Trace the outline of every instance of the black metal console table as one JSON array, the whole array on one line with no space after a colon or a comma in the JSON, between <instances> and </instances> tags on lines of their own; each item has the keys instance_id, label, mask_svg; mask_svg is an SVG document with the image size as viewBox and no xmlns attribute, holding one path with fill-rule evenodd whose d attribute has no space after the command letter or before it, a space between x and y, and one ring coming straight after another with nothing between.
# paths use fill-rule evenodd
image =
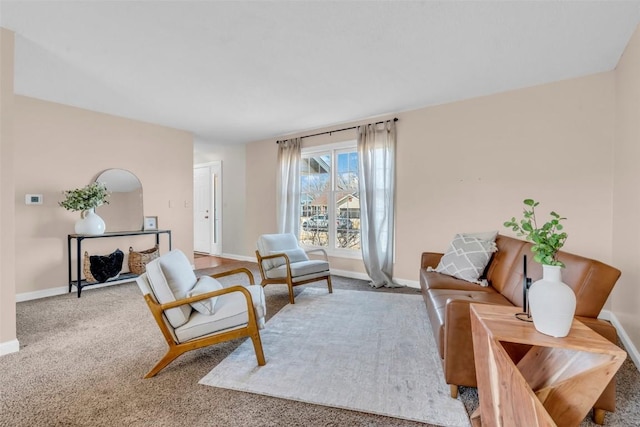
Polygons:
<instances>
[{"instance_id":1,"label":"black metal console table","mask_svg":"<svg viewBox=\"0 0 640 427\"><path fill-rule=\"evenodd\" d=\"M155 235L156 244L160 244L160 234L168 234L169 251L172 245L171 238L171 230L146 230L144 231L114 232L107 232L101 235L68 234L68 266L69 292L72 292L72 286L76 285L78 298L80 298L82 288L86 286L100 284L98 283L89 283L85 280L81 279L82 241L86 239L95 239L126 236L149 235ZM77 256L76 261L77 265L76 272L76 280L72 280L71 240L76 240ZM117 279L109 279L119 281L138 277L133 273L120 274Z\"/></svg>"}]
</instances>

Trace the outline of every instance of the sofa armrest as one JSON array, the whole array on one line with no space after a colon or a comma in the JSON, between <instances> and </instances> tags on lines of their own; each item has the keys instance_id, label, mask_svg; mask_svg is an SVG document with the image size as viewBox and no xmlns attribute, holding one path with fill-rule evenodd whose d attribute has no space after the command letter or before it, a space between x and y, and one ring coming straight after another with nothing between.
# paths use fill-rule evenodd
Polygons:
<instances>
[{"instance_id":1,"label":"sofa armrest","mask_svg":"<svg viewBox=\"0 0 640 427\"><path fill-rule=\"evenodd\" d=\"M443 255L443 253L425 252L423 252L421 258L421 268L425 268L429 267L436 268L439 262Z\"/></svg>"},{"instance_id":2,"label":"sofa armrest","mask_svg":"<svg viewBox=\"0 0 640 427\"><path fill-rule=\"evenodd\" d=\"M448 300L446 306L444 340L444 352L445 356L443 370L444 368L445 378L448 384L471 386L476 387L476 382L475 367L469 305L472 302L463 300Z\"/></svg>"},{"instance_id":3,"label":"sofa armrest","mask_svg":"<svg viewBox=\"0 0 640 427\"><path fill-rule=\"evenodd\" d=\"M593 318L582 316L576 316L576 320L578 320L614 344L618 346L618 342L617 332L615 328L609 321L601 319Z\"/></svg>"},{"instance_id":4,"label":"sofa armrest","mask_svg":"<svg viewBox=\"0 0 640 427\"><path fill-rule=\"evenodd\" d=\"M446 383L450 384L476 387L475 365L471 323L470 304L486 304L496 306L512 306L506 298L497 292L471 292L466 295L461 295L456 298L450 298L446 301L444 329L444 370Z\"/></svg>"}]
</instances>

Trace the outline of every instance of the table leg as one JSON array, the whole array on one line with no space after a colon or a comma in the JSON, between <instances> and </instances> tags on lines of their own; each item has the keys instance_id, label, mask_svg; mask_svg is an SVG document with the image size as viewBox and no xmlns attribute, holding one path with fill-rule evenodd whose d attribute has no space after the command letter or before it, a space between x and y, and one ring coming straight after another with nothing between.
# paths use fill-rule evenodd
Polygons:
<instances>
[{"instance_id":1,"label":"table leg","mask_svg":"<svg viewBox=\"0 0 640 427\"><path fill-rule=\"evenodd\" d=\"M80 236L77 240L77 278L76 276L77 284L77 297L80 298L82 285L81 284L81 245L82 239Z\"/></svg>"}]
</instances>

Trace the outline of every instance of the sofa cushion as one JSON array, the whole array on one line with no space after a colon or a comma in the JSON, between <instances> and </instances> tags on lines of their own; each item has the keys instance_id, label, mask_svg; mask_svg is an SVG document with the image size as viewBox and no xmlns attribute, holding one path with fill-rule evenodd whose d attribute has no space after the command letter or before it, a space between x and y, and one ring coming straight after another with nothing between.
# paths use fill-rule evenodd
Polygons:
<instances>
[{"instance_id":1,"label":"sofa cushion","mask_svg":"<svg viewBox=\"0 0 640 427\"><path fill-rule=\"evenodd\" d=\"M222 284L217 280L209 276L201 276L198 280L194 287L185 295L188 297L196 296L219 290L223 288ZM210 315L214 314L216 301L220 297L215 296L206 299L191 303L190 304L195 310L204 315Z\"/></svg>"},{"instance_id":2,"label":"sofa cushion","mask_svg":"<svg viewBox=\"0 0 640 427\"><path fill-rule=\"evenodd\" d=\"M146 268L148 281L158 303L163 304L175 301L186 297L188 291L193 288L197 280L190 263L184 254L179 250L173 250L147 264ZM191 305L185 304L185 305L164 311L166 316L171 325L176 328L186 323L189 319L192 309Z\"/></svg>"},{"instance_id":3,"label":"sofa cushion","mask_svg":"<svg viewBox=\"0 0 640 427\"><path fill-rule=\"evenodd\" d=\"M479 280L490 260L492 255L497 249L494 241L490 240L486 240L467 234L456 234L447 251L443 256L435 270L436 272L446 274L470 282L487 285Z\"/></svg>"},{"instance_id":4,"label":"sofa cushion","mask_svg":"<svg viewBox=\"0 0 640 427\"><path fill-rule=\"evenodd\" d=\"M496 290L490 287L482 287L477 284L451 276L433 271L429 271L425 268L420 269L420 281L421 287L426 290L429 289L450 289L474 291L483 291L492 292Z\"/></svg>"},{"instance_id":5,"label":"sofa cushion","mask_svg":"<svg viewBox=\"0 0 640 427\"><path fill-rule=\"evenodd\" d=\"M449 301L464 301L470 303L480 303L511 306L512 304L503 296L491 288L482 289L476 286L476 291L443 289L434 289L427 291L426 302L431 326L438 350L441 358L445 358L445 351L444 347L445 343L445 323L450 320L446 318L446 309ZM456 328L456 323L454 322L448 327ZM465 316L469 316L468 309Z\"/></svg>"}]
</instances>

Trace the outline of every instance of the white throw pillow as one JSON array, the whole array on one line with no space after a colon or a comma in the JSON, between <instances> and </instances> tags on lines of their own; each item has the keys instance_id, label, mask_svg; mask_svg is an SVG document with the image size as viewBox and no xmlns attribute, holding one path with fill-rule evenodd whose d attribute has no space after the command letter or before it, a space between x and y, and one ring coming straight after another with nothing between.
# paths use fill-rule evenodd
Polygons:
<instances>
[{"instance_id":1,"label":"white throw pillow","mask_svg":"<svg viewBox=\"0 0 640 427\"><path fill-rule=\"evenodd\" d=\"M485 240L480 238L474 237L469 234L456 234L447 251L443 256L435 270L437 272L455 277L467 281L484 285L479 279L489 262L493 253L498 250L494 240Z\"/></svg>"},{"instance_id":2,"label":"white throw pillow","mask_svg":"<svg viewBox=\"0 0 640 427\"><path fill-rule=\"evenodd\" d=\"M276 251L270 251L270 255L278 254L282 253L286 254L289 260L292 263L304 261L310 260L309 259L305 251L301 248L297 248L295 249L284 250ZM272 261L276 268L282 265L287 264L284 257L273 258Z\"/></svg>"},{"instance_id":3,"label":"white throw pillow","mask_svg":"<svg viewBox=\"0 0 640 427\"><path fill-rule=\"evenodd\" d=\"M218 290L223 289L222 284L217 280L209 276L201 276L198 280L192 290L187 293L187 297L190 297L200 295ZM210 315L214 314L215 306L218 296L209 298L189 304L198 312L205 315Z\"/></svg>"}]
</instances>

